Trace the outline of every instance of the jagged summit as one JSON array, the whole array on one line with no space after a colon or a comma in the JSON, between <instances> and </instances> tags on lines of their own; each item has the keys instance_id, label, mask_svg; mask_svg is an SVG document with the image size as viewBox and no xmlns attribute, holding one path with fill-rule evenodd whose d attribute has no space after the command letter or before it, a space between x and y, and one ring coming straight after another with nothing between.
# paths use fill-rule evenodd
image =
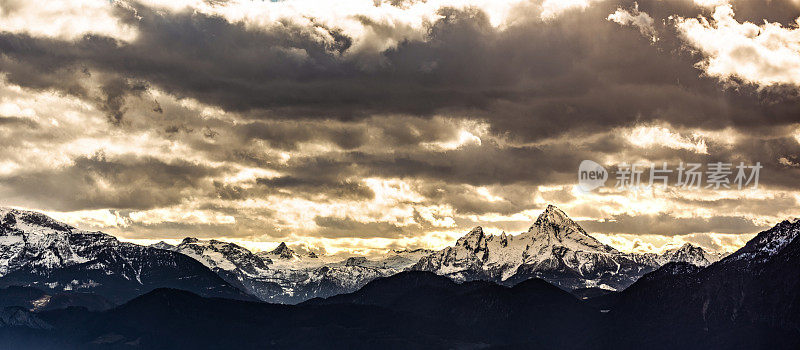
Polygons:
<instances>
[{"instance_id":1,"label":"jagged summit","mask_svg":"<svg viewBox=\"0 0 800 350\"><path fill-rule=\"evenodd\" d=\"M719 260L721 255L707 252L702 248L687 242L677 248L666 250L661 256L662 263L677 262L684 262L703 267L710 265L710 264Z\"/></svg>"},{"instance_id":2,"label":"jagged summit","mask_svg":"<svg viewBox=\"0 0 800 350\"><path fill-rule=\"evenodd\" d=\"M773 227L759 233L742 248L722 261L729 262L740 260L762 261L776 254L780 251L796 238L800 233L800 219L794 219L792 220L784 220Z\"/></svg>"},{"instance_id":3,"label":"jagged summit","mask_svg":"<svg viewBox=\"0 0 800 350\"><path fill-rule=\"evenodd\" d=\"M172 250L176 247L164 241L160 241L158 242L150 245L150 247L151 247L159 249L168 250Z\"/></svg>"},{"instance_id":4,"label":"jagged summit","mask_svg":"<svg viewBox=\"0 0 800 350\"><path fill-rule=\"evenodd\" d=\"M284 243L286 242L282 242L271 252L274 254L279 254L279 253L288 249L290 250L286 244Z\"/></svg>"},{"instance_id":5,"label":"jagged summit","mask_svg":"<svg viewBox=\"0 0 800 350\"><path fill-rule=\"evenodd\" d=\"M55 231L70 233L73 231L79 231L73 226L57 221L42 213L32 211L16 209L5 207L0 207L0 235L17 234L24 232L29 233L37 232L40 233L47 229Z\"/></svg>"},{"instance_id":6,"label":"jagged summit","mask_svg":"<svg viewBox=\"0 0 800 350\"><path fill-rule=\"evenodd\" d=\"M296 255L294 251L285 244L285 242L281 242L278 247L271 251L270 254L275 255L280 258L283 259L291 259L295 257L296 257Z\"/></svg>"},{"instance_id":7,"label":"jagged summit","mask_svg":"<svg viewBox=\"0 0 800 350\"><path fill-rule=\"evenodd\" d=\"M457 241L456 245L464 247L474 252L480 250L486 246L486 236L483 231L482 227L478 226L473 228L469 233L462 237Z\"/></svg>"},{"instance_id":8,"label":"jagged summit","mask_svg":"<svg viewBox=\"0 0 800 350\"><path fill-rule=\"evenodd\" d=\"M486 235L481 227L476 227L457 241L455 245L422 258L413 268L418 270L431 271L449 276L457 280L488 279L511 284L533 277L544 278L551 282L566 288L601 286L617 289L626 287L642 274L651 271L652 267L637 262L626 255L588 235L580 226L554 205L548 205L527 232L516 235L503 234L497 235Z\"/></svg>"},{"instance_id":9,"label":"jagged summit","mask_svg":"<svg viewBox=\"0 0 800 350\"><path fill-rule=\"evenodd\" d=\"M217 275L190 257L170 251L123 242L108 234L82 230L60 222L41 213L15 209L3 208L0 212L0 247L0 287L12 285L31 285L49 292L89 292L98 294L114 302L130 299L142 291L158 287L175 287L198 292L202 295L238 298L247 297L243 293L224 281Z\"/></svg>"},{"instance_id":10,"label":"jagged summit","mask_svg":"<svg viewBox=\"0 0 800 350\"><path fill-rule=\"evenodd\" d=\"M616 249L602 243L589 235L576 223L561 210L552 204L547 206L534 223L524 235L529 236L531 239L547 246L563 246L576 251L594 251L606 253L619 253Z\"/></svg>"},{"instance_id":11,"label":"jagged summit","mask_svg":"<svg viewBox=\"0 0 800 350\"><path fill-rule=\"evenodd\" d=\"M182 240L181 244L187 244L198 243L199 241L199 239L194 237L186 237Z\"/></svg>"},{"instance_id":12,"label":"jagged summit","mask_svg":"<svg viewBox=\"0 0 800 350\"><path fill-rule=\"evenodd\" d=\"M677 254L696 254L706 252L702 248L687 242L677 248L667 249L664 253L664 255Z\"/></svg>"},{"instance_id":13,"label":"jagged summit","mask_svg":"<svg viewBox=\"0 0 800 350\"><path fill-rule=\"evenodd\" d=\"M551 227L560 228L569 228L578 226L574 221L569 218L567 214L552 204L549 204L546 208L537 218L534 223L529 229L528 231L540 230L543 228Z\"/></svg>"},{"instance_id":14,"label":"jagged summit","mask_svg":"<svg viewBox=\"0 0 800 350\"><path fill-rule=\"evenodd\" d=\"M700 254L705 253L705 251L702 247L696 246L692 244L687 242L682 245L678 248L673 250L674 252L678 252L696 254Z\"/></svg>"},{"instance_id":15,"label":"jagged summit","mask_svg":"<svg viewBox=\"0 0 800 350\"><path fill-rule=\"evenodd\" d=\"M532 227L541 226L546 224L562 226L569 226L576 225L564 212L552 204L548 204L546 208L539 216Z\"/></svg>"},{"instance_id":16,"label":"jagged summit","mask_svg":"<svg viewBox=\"0 0 800 350\"><path fill-rule=\"evenodd\" d=\"M394 254L407 254L424 253L428 253L428 254L433 252L433 250L422 248L415 248L413 249L405 248L403 249L392 249L388 252Z\"/></svg>"},{"instance_id":17,"label":"jagged summit","mask_svg":"<svg viewBox=\"0 0 800 350\"><path fill-rule=\"evenodd\" d=\"M455 245L421 258L413 269L435 272L459 280L490 280L511 285L532 278L541 278L567 289L596 287L606 289L624 289L641 276L667 263L678 262L703 267L718 261L722 255L708 252L689 243L661 254L648 253L644 254L624 253L592 237L563 211L553 205L548 205L538 217L528 231L515 235L503 233L499 235L487 235L479 225L457 240ZM791 225L785 222L779 232L770 236L793 237ZM780 239L771 241L786 242Z\"/></svg>"}]
</instances>

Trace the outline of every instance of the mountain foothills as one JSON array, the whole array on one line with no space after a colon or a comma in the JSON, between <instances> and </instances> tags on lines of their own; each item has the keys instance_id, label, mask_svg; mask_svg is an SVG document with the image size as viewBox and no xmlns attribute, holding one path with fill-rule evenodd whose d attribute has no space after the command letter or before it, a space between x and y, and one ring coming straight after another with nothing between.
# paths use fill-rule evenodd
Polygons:
<instances>
[{"instance_id":1,"label":"mountain foothills","mask_svg":"<svg viewBox=\"0 0 800 350\"><path fill-rule=\"evenodd\" d=\"M607 333L609 338L618 337L625 341L616 343L623 347L656 346L660 340L671 339L684 345L691 344L695 347L756 349L761 348L800 348L800 238L800 220L782 221L772 228L760 233L742 248L715 264L702 268L686 263L670 263L640 279L624 291L600 297L592 301L596 307L611 309L611 332ZM637 332L627 332L631 328Z\"/></svg>"}]
</instances>

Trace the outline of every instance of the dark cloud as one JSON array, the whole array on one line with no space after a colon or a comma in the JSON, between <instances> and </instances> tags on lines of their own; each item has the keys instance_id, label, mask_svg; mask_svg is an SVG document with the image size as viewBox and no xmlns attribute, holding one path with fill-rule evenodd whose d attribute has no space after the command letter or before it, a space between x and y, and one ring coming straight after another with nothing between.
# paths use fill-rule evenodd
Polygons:
<instances>
[{"instance_id":1,"label":"dark cloud","mask_svg":"<svg viewBox=\"0 0 800 350\"><path fill-rule=\"evenodd\" d=\"M359 147L368 141L369 136L364 125L337 126L325 125L316 125L308 123L288 122L254 122L240 126L240 132L247 139L257 139L267 141L272 148L295 149L299 143L308 142L330 142L343 149L351 149Z\"/></svg>"},{"instance_id":2,"label":"dark cloud","mask_svg":"<svg viewBox=\"0 0 800 350\"><path fill-rule=\"evenodd\" d=\"M708 232L732 234L740 234L755 233L765 229L770 226L757 224L753 220L737 216L713 216L709 218L699 217L677 217L664 213L655 215L638 215L634 216L626 214L615 215L603 221L593 220L579 221L579 224L589 232L612 233L643 234L665 235L669 236Z\"/></svg>"},{"instance_id":3,"label":"dark cloud","mask_svg":"<svg viewBox=\"0 0 800 350\"><path fill-rule=\"evenodd\" d=\"M574 178L577 164L583 159L588 159L580 150L567 147L560 149L545 147L501 147L487 142L481 145L467 145L453 151L433 152L422 150L381 154L372 154L361 152L350 152L340 155L340 159L325 161L316 158L312 161L299 160L288 165L291 171L304 172L314 171L313 164L342 173L360 174L364 176L395 177L403 177L450 181L457 183L467 183L475 185L506 184L520 183L537 184L550 183Z\"/></svg>"},{"instance_id":4,"label":"dark cloud","mask_svg":"<svg viewBox=\"0 0 800 350\"><path fill-rule=\"evenodd\" d=\"M241 200L247 198L247 190L241 186L225 184L219 181L214 181L213 184L217 195L220 199L227 200Z\"/></svg>"},{"instance_id":5,"label":"dark cloud","mask_svg":"<svg viewBox=\"0 0 800 350\"><path fill-rule=\"evenodd\" d=\"M197 188L205 186L208 177L219 176L223 170L185 161L165 162L156 158L131 156L111 157L99 153L89 157L77 157L72 163L51 171L31 171L0 177L0 188L7 200L15 197L20 204L36 203L36 207L44 209L69 211L74 210L110 208L121 209L147 209L177 204L190 197Z\"/></svg>"},{"instance_id":6,"label":"dark cloud","mask_svg":"<svg viewBox=\"0 0 800 350\"><path fill-rule=\"evenodd\" d=\"M796 24L795 20L800 16L800 3L792 0L771 0L767 3L753 0L732 0L733 7L741 21L747 21L758 24L763 23L764 20L781 23L784 26L791 26Z\"/></svg>"},{"instance_id":7,"label":"dark cloud","mask_svg":"<svg viewBox=\"0 0 800 350\"><path fill-rule=\"evenodd\" d=\"M785 193L779 193L774 198L756 199L749 199L745 200L732 198L714 199L698 199L676 198L674 200L679 203L710 209L716 212L729 213L745 213L750 215L765 216L793 217L797 215L796 208L798 204L794 197Z\"/></svg>"},{"instance_id":8,"label":"dark cloud","mask_svg":"<svg viewBox=\"0 0 800 350\"><path fill-rule=\"evenodd\" d=\"M398 225L387 222L363 222L347 217L342 218L325 216L318 216L313 220L320 229L318 232L319 236L332 238L336 237L381 238L397 238L403 236L403 228Z\"/></svg>"},{"instance_id":9,"label":"dark cloud","mask_svg":"<svg viewBox=\"0 0 800 350\"><path fill-rule=\"evenodd\" d=\"M472 186L432 181L421 181L416 183L415 190L427 199L428 204L447 205L452 206L457 213L462 215L475 214L479 215L493 213L508 215L535 208L534 199L536 191L527 186L490 186L486 191L497 198L493 200L489 200Z\"/></svg>"},{"instance_id":10,"label":"dark cloud","mask_svg":"<svg viewBox=\"0 0 800 350\"><path fill-rule=\"evenodd\" d=\"M686 50L666 16L678 14L693 18L703 10L687 1L669 2L639 1L640 9L657 17L656 25L661 39L655 45L633 28L623 27L604 19L618 7L633 8L633 2L605 2L546 21L530 17L500 30L490 25L487 15L477 9L441 8L440 19L430 24L423 40L408 40L382 53L382 63L368 68L342 54L353 42L339 30L314 22L308 27L286 20L261 30L197 12L156 11L141 5L117 9L120 18L140 31L130 44L99 36L88 36L72 42L7 33L0 34L0 48L4 54L0 68L11 82L34 88L52 88L78 95L87 95L86 88L75 79L87 70L144 81L179 97L192 97L209 104L261 118L312 117L358 119L377 113L400 113L422 115L437 113L469 114L490 120L493 130L527 140L558 135L569 130L588 130L654 119L667 120L677 125L716 128L731 126L746 128L791 123L800 111L797 96L748 88L724 89L714 78L704 77L694 64L700 59ZM120 111L118 89L107 92L107 106L115 121Z\"/></svg>"},{"instance_id":11,"label":"dark cloud","mask_svg":"<svg viewBox=\"0 0 800 350\"><path fill-rule=\"evenodd\" d=\"M732 145L727 139L706 141L707 153L700 153L686 149L674 149L664 146L658 146L643 148L638 148L619 143L613 152L625 154L619 159L630 164L641 159L647 159L653 162L660 168L663 162L667 162L667 169L673 170L669 175L669 183L674 184L678 181L678 174L677 169L682 161L685 164L693 163L701 164L700 171L704 172L704 177L710 169L709 164L721 162L728 165L732 173L729 177L733 188L734 180L738 173L737 167L743 163L746 166L755 166L760 163L761 168L758 172L758 180L760 188L795 190L800 189L799 184L795 180L800 174L800 168L789 165L785 161L796 162L800 153L800 143L794 137L777 134L781 130L771 129L773 135L752 135L748 133L737 136L735 141ZM619 169L616 165L609 168L610 177L607 185L614 186L614 174L618 173ZM642 176L642 181L649 181L650 167L645 167ZM746 169L745 175L749 175L752 170ZM708 185L704 180L702 187Z\"/></svg>"},{"instance_id":12,"label":"dark cloud","mask_svg":"<svg viewBox=\"0 0 800 350\"><path fill-rule=\"evenodd\" d=\"M33 129L38 127L37 123L29 118L17 117L10 117L0 116L0 127L6 126L7 127L25 127Z\"/></svg>"},{"instance_id":13,"label":"dark cloud","mask_svg":"<svg viewBox=\"0 0 800 350\"><path fill-rule=\"evenodd\" d=\"M129 95L138 97L148 89L147 83L141 81L133 82L126 79L113 78L101 85L102 97L99 102L99 108L108 115L109 119L112 124L117 124L121 123L125 110L124 104L125 98Z\"/></svg>"},{"instance_id":14,"label":"dark cloud","mask_svg":"<svg viewBox=\"0 0 800 350\"><path fill-rule=\"evenodd\" d=\"M284 190L288 190L288 195L293 195L299 197L303 197L307 196L316 197L320 195L325 195L328 199L367 200L374 198L375 194L371 189L358 181L315 178L301 178L289 176L283 176L274 178L260 178L256 180L256 184L264 186L268 189L279 192Z\"/></svg>"}]
</instances>

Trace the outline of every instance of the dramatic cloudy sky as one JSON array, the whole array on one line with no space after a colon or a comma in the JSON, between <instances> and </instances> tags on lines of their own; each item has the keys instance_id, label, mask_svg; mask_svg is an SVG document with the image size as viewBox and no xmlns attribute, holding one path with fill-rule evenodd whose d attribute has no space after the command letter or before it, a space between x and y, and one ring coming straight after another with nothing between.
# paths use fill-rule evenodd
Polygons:
<instances>
[{"instance_id":1,"label":"dramatic cloudy sky","mask_svg":"<svg viewBox=\"0 0 800 350\"><path fill-rule=\"evenodd\" d=\"M781 220L799 215L800 180L800 1L644 0L490 0L190 1L77 1L1 0L0 5L0 205L39 210L76 225L141 242L190 236L223 238L266 248L282 241L320 251L368 253L395 247L442 248L477 224L492 233L524 231L549 202L558 205L595 236L624 250L656 250L686 241L717 250L735 249L753 234ZM762 163L758 189L692 190L675 187L634 191L614 189L614 171L620 162L677 166L681 162ZM577 188L577 165L586 158L607 166L612 176L606 186L586 194Z\"/></svg>"}]
</instances>

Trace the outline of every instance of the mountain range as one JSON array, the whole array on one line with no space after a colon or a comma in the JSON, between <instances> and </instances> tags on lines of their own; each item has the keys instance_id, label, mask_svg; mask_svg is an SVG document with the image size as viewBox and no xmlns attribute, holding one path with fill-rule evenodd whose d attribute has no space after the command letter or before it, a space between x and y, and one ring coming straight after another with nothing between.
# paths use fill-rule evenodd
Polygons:
<instances>
[{"instance_id":1,"label":"mountain range","mask_svg":"<svg viewBox=\"0 0 800 350\"><path fill-rule=\"evenodd\" d=\"M646 347L653 345L660 339L661 347L665 346L663 340L668 339L672 347L757 349L764 348L800 348L800 238L800 220L787 220L757 235L742 248L716 263L704 268L685 263L670 263L656 271L644 276L624 291L600 297L590 302L597 307L609 310L609 321L613 330L606 335L611 339L624 335L625 343L613 341L623 347L641 346ZM626 332L625 329L637 329L635 333Z\"/></svg>"},{"instance_id":2,"label":"mountain range","mask_svg":"<svg viewBox=\"0 0 800 350\"><path fill-rule=\"evenodd\" d=\"M550 205L542 213L528 231L518 235L486 235L481 227L477 227L456 242L454 246L438 251L422 250L393 250L378 258L355 257L345 258L296 253L283 242L274 250L255 253L233 243L187 237L177 247L161 242L151 246L178 252L194 258L217 273L225 280L264 301L284 303L296 303L316 297L325 297L354 291L375 278L390 276L404 270L430 271L457 281L482 280L512 285L533 277L541 278L566 290L584 294L586 289L610 291L624 289L643 275L669 262L688 262L698 266L706 266L720 259L720 254L710 253L688 243L660 254L647 253L643 254L623 253L594 239L560 209Z\"/></svg>"},{"instance_id":3,"label":"mountain range","mask_svg":"<svg viewBox=\"0 0 800 350\"><path fill-rule=\"evenodd\" d=\"M424 250L390 250L382 256L371 258L299 254L283 243L273 250L254 253L234 243L188 237L175 246L161 241L148 247L122 242L107 234L83 231L56 221L42 214L3 208L0 224L0 287L18 285L39 288L51 294L83 292L98 295L118 304L154 288L163 287L185 289L206 296L249 298L278 303L296 303L317 297L326 297L355 291L376 278L390 276L405 270L430 271L458 282L476 280L491 281L510 286L534 277L543 279L577 295L596 295L626 288L643 275L669 262L688 262L698 266L706 266L720 258L718 254L710 253L690 244L659 254L623 253L594 239L562 211L551 205L544 210L528 231L515 235L486 235L481 227L477 227L458 240L455 245L438 251Z\"/></svg>"},{"instance_id":4,"label":"mountain range","mask_svg":"<svg viewBox=\"0 0 800 350\"><path fill-rule=\"evenodd\" d=\"M420 259L411 269L433 272L450 277L457 281L480 280L494 281L503 284L512 285L531 278L541 278L567 290L586 288L598 288L610 290L620 290L626 288L643 275L669 262L687 262L699 266L706 266L720 259L722 255L710 253L688 243L679 248L667 251L660 255L649 253L644 254L624 253L599 241L588 234L562 211L550 204L526 232L516 235L486 235L481 227L477 227L457 241L455 245Z\"/></svg>"},{"instance_id":5,"label":"mountain range","mask_svg":"<svg viewBox=\"0 0 800 350\"><path fill-rule=\"evenodd\" d=\"M130 246L104 234L81 231L36 213L5 209L2 218L3 255L0 300L0 346L24 349L70 349L277 348L358 348L473 349L477 348L610 349L800 349L800 220L784 221L756 236L742 248L716 262L718 256L688 245L656 255L622 253L592 238L556 207L548 207L527 232L517 235L490 236L475 228L453 246L439 251L392 251L383 259L352 258L331 262L333 257L298 254L284 244L272 251L253 253L232 243L185 238L179 245ZM375 278L347 292L312 297L296 305L266 304L235 289L246 288L246 279L304 273L337 267L406 270ZM652 268L623 289L581 298L569 293L569 286L588 286L578 276L606 284L634 277L648 265ZM138 264L136 258L170 262L171 279L189 279L189 284L151 278L165 275L163 263ZM114 286L123 280L139 289L122 295ZM307 284L275 280L281 290ZM417 270L434 262L441 262L433 272ZM104 255L116 256L118 264L109 264ZM5 280L21 273L30 279ZM133 293L140 293L127 302L120 299ZM81 275L88 270L100 270L101 274ZM511 280L536 274L516 284ZM61 285L69 277L79 282ZM168 287L153 287L161 283L174 283Z\"/></svg>"},{"instance_id":6,"label":"mountain range","mask_svg":"<svg viewBox=\"0 0 800 350\"><path fill-rule=\"evenodd\" d=\"M111 310L93 313L81 308L32 312L17 308L5 308L0 316L8 315L7 326L0 327L0 344L13 344L18 348L57 349L172 349L176 348L301 349L336 348L361 349L387 348L392 349L477 349L481 348L522 349L797 349L800 345L800 283L800 221L784 221L771 229L760 233L742 249L704 268L685 262L671 262L645 275L624 290L585 300L581 300L542 279L532 278L512 286L477 280L459 282L427 271L406 271L371 281L357 291L324 298L315 298L296 305L283 305L205 297L174 289L157 289Z\"/></svg>"},{"instance_id":7,"label":"mountain range","mask_svg":"<svg viewBox=\"0 0 800 350\"><path fill-rule=\"evenodd\" d=\"M404 251L391 251L379 260L369 260L364 257L353 257L345 258L329 256L318 256L312 253L302 255L295 252L284 243L280 243L274 250L254 253L236 244L214 240L204 240L188 237L175 247L162 241L151 246L180 253L195 259L216 273L226 281L263 301L282 303L296 303L315 297L324 297L354 291L376 278L389 276L402 271L412 265L423 255L431 252L426 250Z\"/></svg>"},{"instance_id":8,"label":"mountain range","mask_svg":"<svg viewBox=\"0 0 800 350\"><path fill-rule=\"evenodd\" d=\"M3 208L0 212L0 288L15 286L33 287L48 292L71 293L92 293L119 304L157 288L169 287L187 290L205 296L252 300L252 297L226 282L216 274L194 259L182 254L119 241L112 236L99 232L87 232L56 221L40 213Z\"/></svg>"}]
</instances>

